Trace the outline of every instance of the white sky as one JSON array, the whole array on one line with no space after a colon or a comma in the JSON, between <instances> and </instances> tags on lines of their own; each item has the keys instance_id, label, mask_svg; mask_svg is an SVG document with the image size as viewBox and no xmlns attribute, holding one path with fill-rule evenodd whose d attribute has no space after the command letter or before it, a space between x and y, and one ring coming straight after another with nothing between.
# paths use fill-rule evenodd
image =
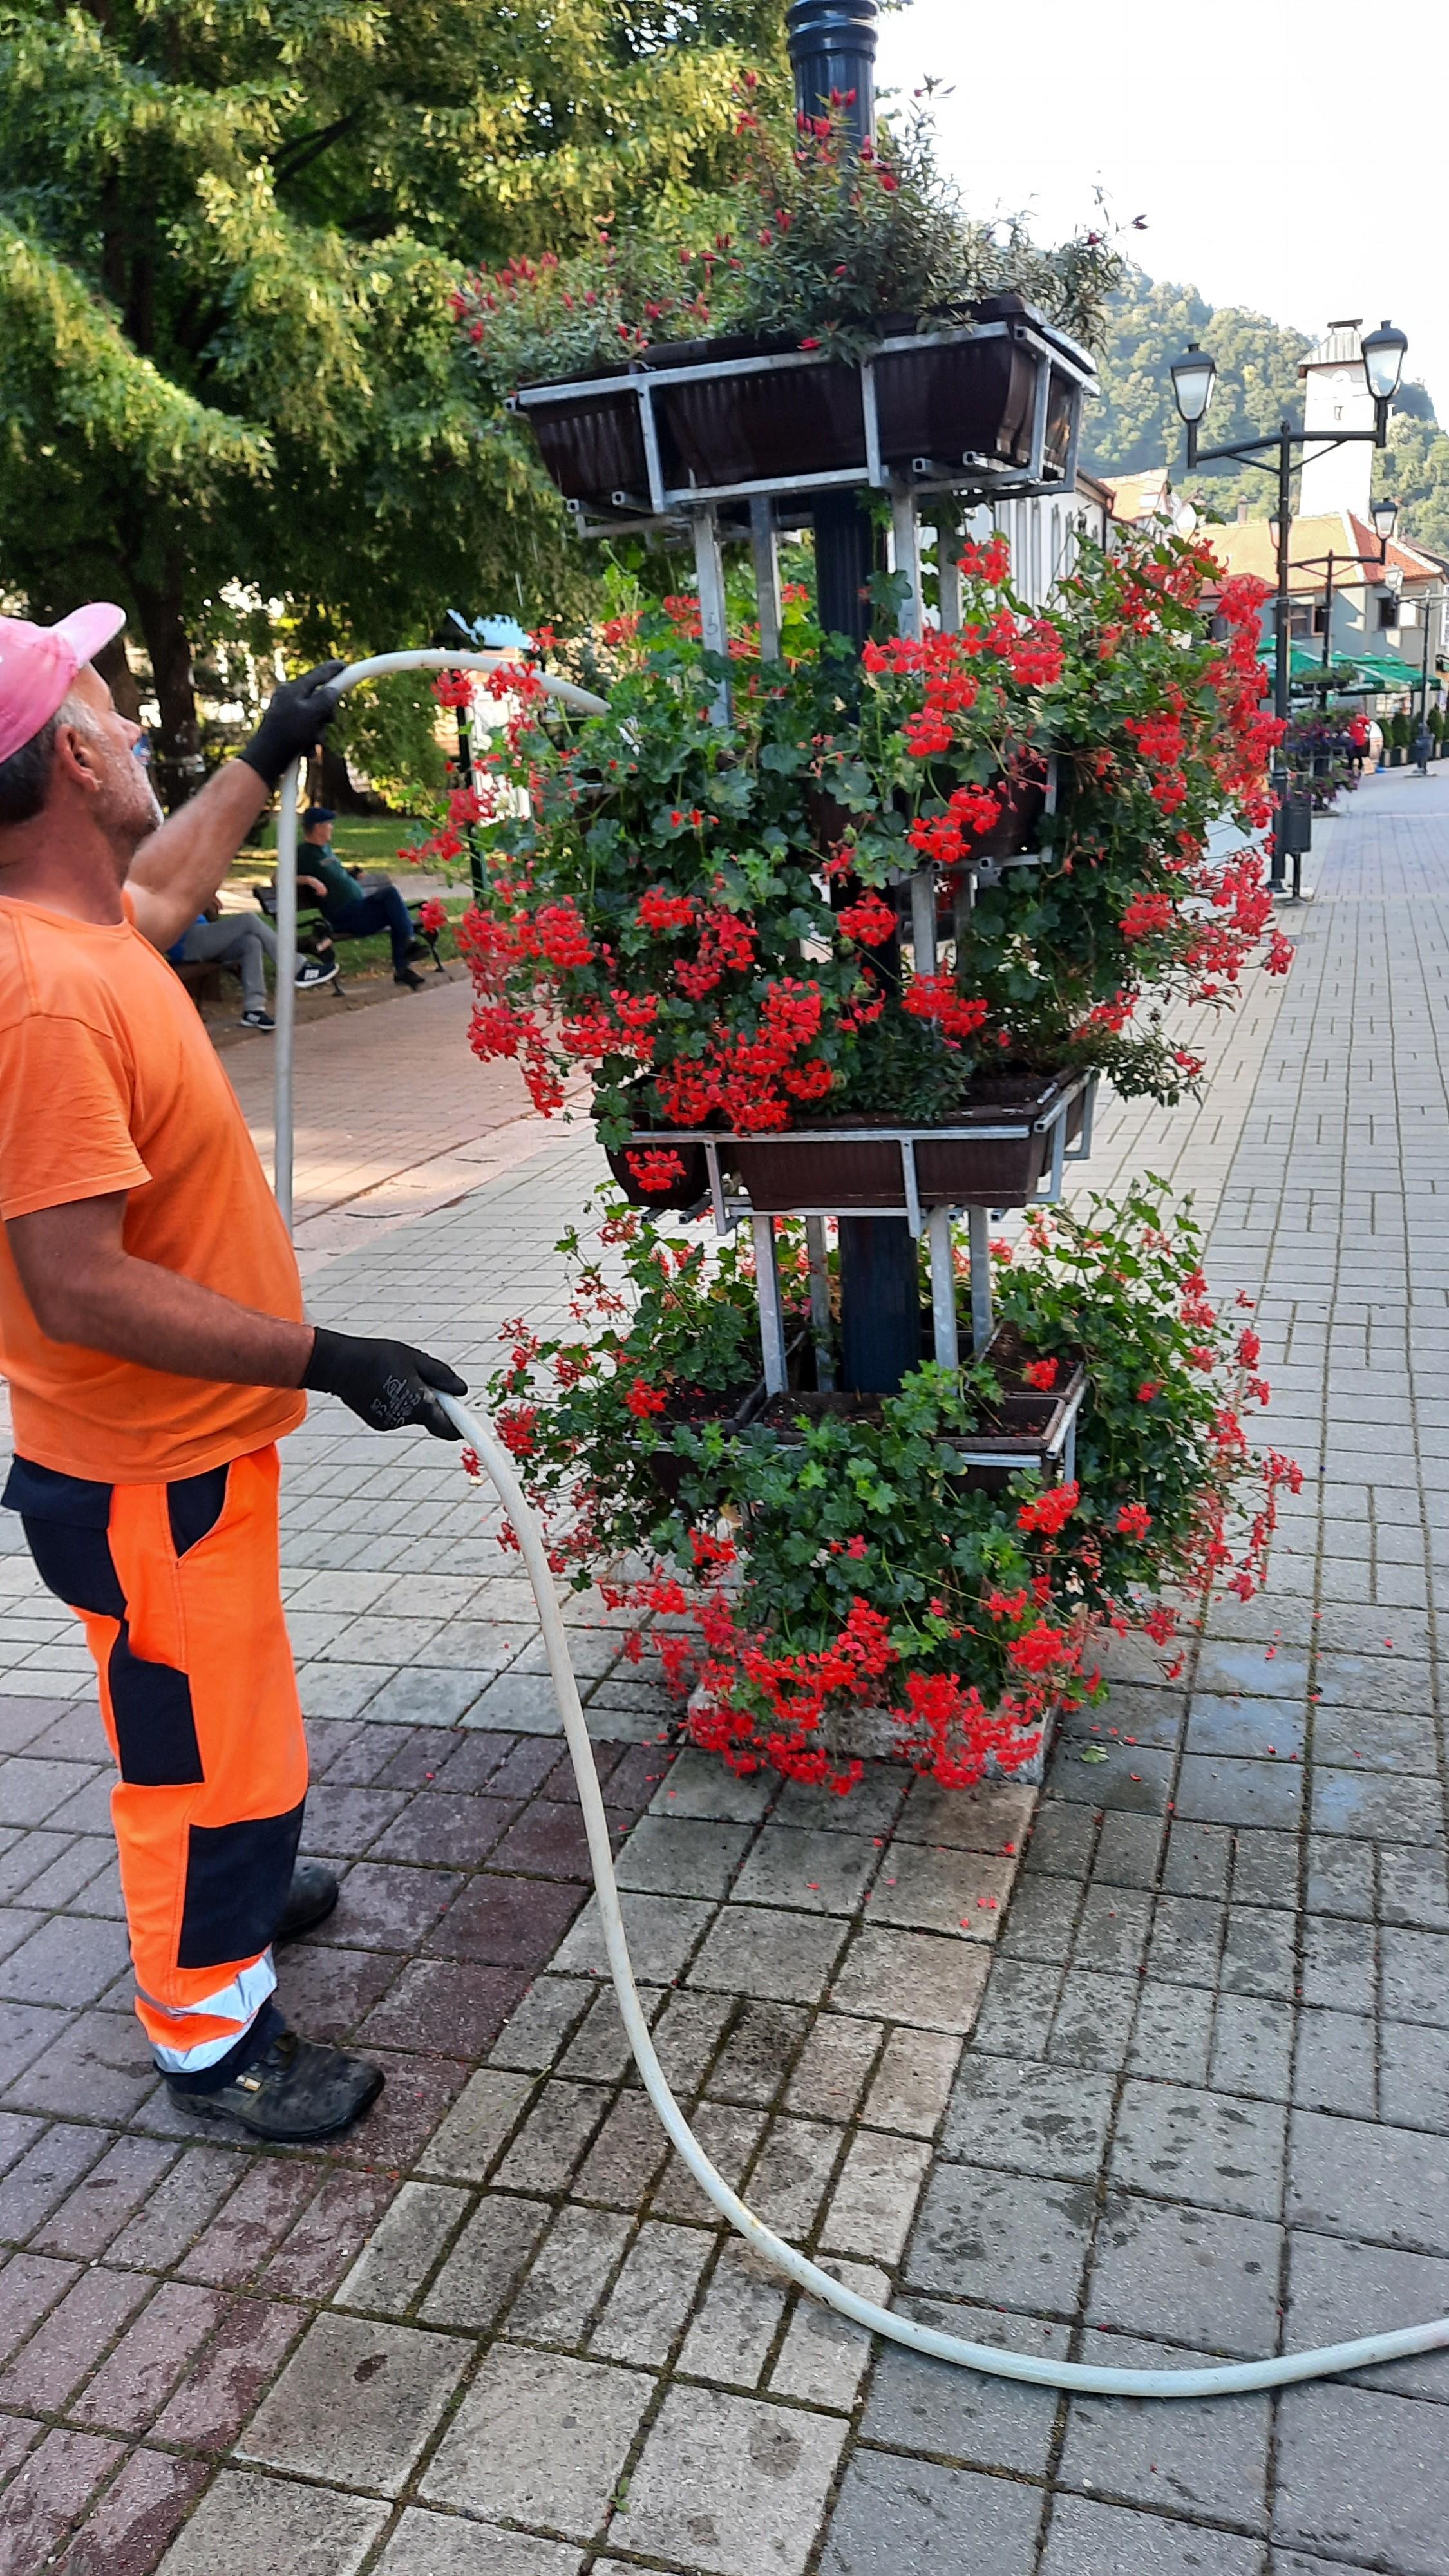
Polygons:
<instances>
[{"instance_id":1,"label":"white sky","mask_svg":"<svg viewBox=\"0 0 1449 2576\"><path fill-rule=\"evenodd\" d=\"M1149 276L1197 286L1210 302L1245 305L1316 336L1329 318L1390 316L1409 336L1406 372L1426 382L1441 421L1449 421L1449 230L1444 221L1440 119L1449 89L1449 12L1441 0L1381 17L1343 0L1216 0L1212 7L1175 0L1027 0L1015 9L985 9L974 0L920 0L882 20L877 83L909 92L926 74L956 85L937 110L940 145L973 213L1027 211L1040 238L1062 238L1088 216L1099 180L1119 221L1145 213L1150 227L1128 245Z\"/></svg>"}]
</instances>

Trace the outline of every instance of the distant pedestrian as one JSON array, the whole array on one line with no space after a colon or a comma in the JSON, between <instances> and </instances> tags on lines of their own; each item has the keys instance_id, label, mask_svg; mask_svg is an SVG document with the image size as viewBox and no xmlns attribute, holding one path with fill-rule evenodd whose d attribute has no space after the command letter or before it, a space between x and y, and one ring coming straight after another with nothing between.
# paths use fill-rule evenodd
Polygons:
<instances>
[{"instance_id":1,"label":"distant pedestrian","mask_svg":"<svg viewBox=\"0 0 1449 2576\"><path fill-rule=\"evenodd\" d=\"M311 805L303 815L303 845L298 858L298 886L316 895L330 930L336 936L357 939L386 933L390 940L395 982L410 990L422 989L423 978L413 970L412 959L427 952L416 935L406 903L398 888L389 882L365 892L333 853L330 830L337 817L331 809Z\"/></svg>"},{"instance_id":2,"label":"distant pedestrian","mask_svg":"<svg viewBox=\"0 0 1449 2576\"><path fill-rule=\"evenodd\" d=\"M1369 728L1366 716L1360 711L1352 719L1348 727L1349 760L1356 777L1362 777L1366 755L1369 747Z\"/></svg>"}]
</instances>

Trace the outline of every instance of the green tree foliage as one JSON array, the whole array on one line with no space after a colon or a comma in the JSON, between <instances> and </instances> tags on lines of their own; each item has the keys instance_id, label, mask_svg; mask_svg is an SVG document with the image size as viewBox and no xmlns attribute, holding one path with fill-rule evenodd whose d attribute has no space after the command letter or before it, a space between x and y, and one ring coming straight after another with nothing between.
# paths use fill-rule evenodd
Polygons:
<instances>
[{"instance_id":1,"label":"green tree foliage","mask_svg":"<svg viewBox=\"0 0 1449 2576\"><path fill-rule=\"evenodd\" d=\"M1390 421L1388 447L1375 458L1374 494L1390 494L1401 504L1396 533L1436 554L1449 556L1449 437L1438 427L1425 394L1427 417L1398 408ZM1423 395L1421 386L1405 387L1408 395Z\"/></svg>"},{"instance_id":2,"label":"green tree foliage","mask_svg":"<svg viewBox=\"0 0 1449 2576\"><path fill-rule=\"evenodd\" d=\"M0 0L0 579L45 616L98 592L117 595L140 626L156 677L167 754L182 761L198 747L191 650L231 582L294 601L302 650L427 637L451 600L558 613L585 579L556 500L530 456L482 409L448 303L466 264L586 239L600 218L728 184L733 166L732 80L746 58L778 63L781 19L771 0L591 0L559 13L545 0L226 0L104 0L60 10L48 0Z\"/></svg>"}]
</instances>

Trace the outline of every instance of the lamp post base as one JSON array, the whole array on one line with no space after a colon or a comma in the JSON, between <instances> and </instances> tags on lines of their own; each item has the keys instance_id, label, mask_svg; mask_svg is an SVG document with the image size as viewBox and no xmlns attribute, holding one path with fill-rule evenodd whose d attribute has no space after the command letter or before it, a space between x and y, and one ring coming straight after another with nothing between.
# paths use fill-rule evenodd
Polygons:
<instances>
[{"instance_id":1,"label":"lamp post base","mask_svg":"<svg viewBox=\"0 0 1449 2576\"><path fill-rule=\"evenodd\" d=\"M905 1218L841 1216L839 1234L843 1384L854 1393L894 1393L921 1361L920 1285L917 1246Z\"/></svg>"}]
</instances>

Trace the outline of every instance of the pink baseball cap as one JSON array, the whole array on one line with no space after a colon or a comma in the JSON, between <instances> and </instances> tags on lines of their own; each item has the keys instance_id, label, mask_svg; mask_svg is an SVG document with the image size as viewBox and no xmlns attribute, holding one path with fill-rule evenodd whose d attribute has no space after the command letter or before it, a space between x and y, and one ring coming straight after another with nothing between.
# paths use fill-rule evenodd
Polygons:
<instances>
[{"instance_id":1,"label":"pink baseball cap","mask_svg":"<svg viewBox=\"0 0 1449 2576\"><path fill-rule=\"evenodd\" d=\"M76 675L125 626L125 612L113 603L94 603L82 607L47 627L20 619L0 617L0 763L8 759L32 739L59 709Z\"/></svg>"}]
</instances>

